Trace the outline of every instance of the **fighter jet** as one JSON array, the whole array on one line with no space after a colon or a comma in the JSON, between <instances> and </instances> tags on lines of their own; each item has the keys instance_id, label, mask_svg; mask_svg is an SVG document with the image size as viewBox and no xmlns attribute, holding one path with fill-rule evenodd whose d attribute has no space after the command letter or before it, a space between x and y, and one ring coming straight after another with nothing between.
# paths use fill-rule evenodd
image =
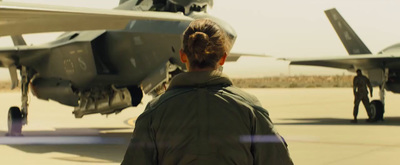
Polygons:
<instances>
[{"instance_id":1,"label":"fighter jet","mask_svg":"<svg viewBox=\"0 0 400 165\"><path fill-rule=\"evenodd\" d=\"M179 59L179 51L181 44L181 35L192 20L202 18L212 19L224 29L232 45L236 38L236 33L230 25L217 18L207 14L207 9L213 5L213 0L121 0L120 5L113 10L66 7L0 2L0 36L11 36L15 46L6 48L0 48L0 67L9 68L13 89L20 83L22 94L22 107L10 107L8 114L8 135L21 135L21 127L27 123L28 113L28 90L31 89L33 95L40 99L53 100L65 105L74 107L73 113L76 118L81 118L85 115L98 113L103 114L117 113L128 107L136 106L142 101L143 93L154 95L160 94L172 76L186 69ZM47 32L55 32L57 31L67 31L51 42L41 45L27 46L21 34ZM242 54L229 53L227 61L236 61ZM21 80L18 79L17 70L20 70Z\"/></svg>"},{"instance_id":2,"label":"fighter jet","mask_svg":"<svg viewBox=\"0 0 400 165\"><path fill-rule=\"evenodd\" d=\"M400 43L389 46L376 54L372 54L366 46L350 26L339 13L335 8L324 11L325 13L350 56L316 58L298 59L290 58L284 59L290 61L290 65L308 65L328 67L344 69L354 72L358 69L361 69L369 78L373 86L379 86L380 92L380 100L373 100L370 104L372 112L369 117L378 120L383 120L384 108L385 90L395 93L400 93Z\"/></svg>"}]
</instances>

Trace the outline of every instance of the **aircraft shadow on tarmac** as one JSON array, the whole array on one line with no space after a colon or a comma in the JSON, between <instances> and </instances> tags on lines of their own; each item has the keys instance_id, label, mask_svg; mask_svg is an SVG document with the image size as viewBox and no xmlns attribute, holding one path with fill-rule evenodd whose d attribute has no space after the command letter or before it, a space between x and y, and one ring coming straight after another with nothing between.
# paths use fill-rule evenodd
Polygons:
<instances>
[{"instance_id":1,"label":"aircraft shadow on tarmac","mask_svg":"<svg viewBox=\"0 0 400 165\"><path fill-rule=\"evenodd\" d=\"M273 124L278 125L366 125L371 126L369 125L386 126L400 126L400 117L387 117L382 121L375 122L369 123L371 122L366 122L366 119L361 119L363 118L358 119L358 123L350 123L351 118L304 118L300 118L282 119L284 120L291 121L289 122L278 122Z\"/></svg>"},{"instance_id":2,"label":"aircraft shadow on tarmac","mask_svg":"<svg viewBox=\"0 0 400 165\"><path fill-rule=\"evenodd\" d=\"M48 153L62 153L61 155L49 157L51 159L55 159L74 162L103 163L117 163L122 161L124 155L130 139L132 135L132 131L117 131L128 128L64 128L53 131L24 131L23 136L21 137L14 137L0 136L4 144L5 139L11 139L11 143L5 145L9 146L27 153L43 154ZM0 135L4 135L7 133L0 130ZM102 133L100 131L114 131L112 132ZM76 140L76 143L75 143L70 140ZM48 142L43 142L43 139ZM15 139L18 142L15 144Z\"/></svg>"}]
</instances>

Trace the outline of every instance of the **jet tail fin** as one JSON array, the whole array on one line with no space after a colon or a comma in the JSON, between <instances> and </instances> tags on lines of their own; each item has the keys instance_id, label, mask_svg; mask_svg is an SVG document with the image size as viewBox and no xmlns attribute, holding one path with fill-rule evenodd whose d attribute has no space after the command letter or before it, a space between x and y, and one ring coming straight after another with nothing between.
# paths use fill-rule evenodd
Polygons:
<instances>
[{"instance_id":1,"label":"jet tail fin","mask_svg":"<svg viewBox=\"0 0 400 165\"><path fill-rule=\"evenodd\" d=\"M341 40L349 55L370 54L372 53L370 51L358 36L335 8L332 9L326 10L325 13L335 30L337 34Z\"/></svg>"}]
</instances>

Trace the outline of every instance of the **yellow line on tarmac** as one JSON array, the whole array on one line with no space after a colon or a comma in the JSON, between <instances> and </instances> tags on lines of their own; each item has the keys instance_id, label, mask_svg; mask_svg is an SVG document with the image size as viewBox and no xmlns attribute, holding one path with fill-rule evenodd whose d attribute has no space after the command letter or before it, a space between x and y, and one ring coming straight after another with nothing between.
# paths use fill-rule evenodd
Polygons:
<instances>
[{"instance_id":1,"label":"yellow line on tarmac","mask_svg":"<svg viewBox=\"0 0 400 165\"><path fill-rule=\"evenodd\" d=\"M133 118L128 119L124 122L128 125L131 126L135 126L135 123L137 119L137 117L133 117Z\"/></svg>"}]
</instances>

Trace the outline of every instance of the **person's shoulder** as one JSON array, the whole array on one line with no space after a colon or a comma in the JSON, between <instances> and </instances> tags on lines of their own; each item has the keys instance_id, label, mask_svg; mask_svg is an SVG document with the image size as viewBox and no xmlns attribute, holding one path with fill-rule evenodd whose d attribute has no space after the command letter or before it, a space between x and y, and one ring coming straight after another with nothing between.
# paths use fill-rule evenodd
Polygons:
<instances>
[{"instance_id":1,"label":"person's shoulder","mask_svg":"<svg viewBox=\"0 0 400 165\"><path fill-rule=\"evenodd\" d=\"M368 79L366 76L362 75L358 75L354 77L354 80L362 81L363 80Z\"/></svg>"},{"instance_id":2,"label":"person's shoulder","mask_svg":"<svg viewBox=\"0 0 400 165\"><path fill-rule=\"evenodd\" d=\"M239 88L234 86L227 86L229 87L225 87L224 90L233 97L234 97L247 103L250 104L258 106L262 106L261 105L257 97L254 96L254 95L242 90L242 89Z\"/></svg>"},{"instance_id":3,"label":"person's shoulder","mask_svg":"<svg viewBox=\"0 0 400 165\"><path fill-rule=\"evenodd\" d=\"M359 77L361 78L359 79L362 79L364 81L369 81L369 78L363 75Z\"/></svg>"},{"instance_id":4,"label":"person's shoulder","mask_svg":"<svg viewBox=\"0 0 400 165\"><path fill-rule=\"evenodd\" d=\"M192 88L173 88L175 89L168 90L163 94L158 96L153 99L148 103L144 112L145 113L150 113L156 109L161 105L171 99L184 93L188 92L192 90Z\"/></svg>"},{"instance_id":5,"label":"person's shoulder","mask_svg":"<svg viewBox=\"0 0 400 165\"><path fill-rule=\"evenodd\" d=\"M242 90L239 88L232 86L228 86L230 87L225 88L226 94L230 96L229 97L235 98L237 101L250 106L251 107L250 110L254 113L258 113L263 114L263 116L267 117L269 116L269 112L264 108L263 107L257 97L254 96L254 95Z\"/></svg>"}]
</instances>

